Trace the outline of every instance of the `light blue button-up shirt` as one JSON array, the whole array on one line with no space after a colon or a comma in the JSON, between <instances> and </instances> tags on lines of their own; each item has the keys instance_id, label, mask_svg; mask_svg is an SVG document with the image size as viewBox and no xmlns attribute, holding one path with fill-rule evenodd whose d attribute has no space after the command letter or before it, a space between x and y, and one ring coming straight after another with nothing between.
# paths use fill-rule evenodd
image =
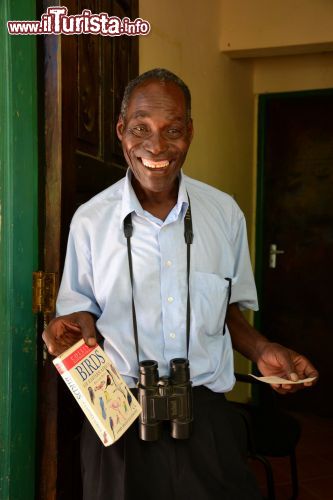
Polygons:
<instances>
[{"instance_id":1,"label":"light blue button-up shirt","mask_svg":"<svg viewBox=\"0 0 333 500\"><path fill-rule=\"evenodd\" d=\"M229 332L222 334L227 304L228 278L232 279L231 303L236 302L243 308L257 309L257 298L249 255L244 216L232 198L218 190L181 174L177 203L164 222L142 209L131 184L131 174L128 170L126 177L93 198L77 210L71 224L65 265L57 303L57 314L61 315L79 311L88 311L98 316L97 327L105 339L104 348L131 388L136 384L138 371L132 321L130 281L126 239L123 232L123 221L127 214L132 213L133 235L131 239L134 277L134 296L138 327L140 361L150 359L158 361L160 376L168 374L169 361L173 358L186 356L187 251L184 236L184 218L190 196L194 238L191 250L190 292L191 296L191 323L189 357L192 385L204 385L217 392L229 391L234 384L233 355Z\"/></svg>"}]
</instances>

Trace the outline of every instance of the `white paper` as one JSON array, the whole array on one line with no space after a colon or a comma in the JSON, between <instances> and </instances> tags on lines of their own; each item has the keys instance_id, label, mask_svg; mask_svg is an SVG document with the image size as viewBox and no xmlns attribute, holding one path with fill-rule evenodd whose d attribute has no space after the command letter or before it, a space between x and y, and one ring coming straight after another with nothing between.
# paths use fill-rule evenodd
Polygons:
<instances>
[{"instance_id":1,"label":"white paper","mask_svg":"<svg viewBox=\"0 0 333 500\"><path fill-rule=\"evenodd\" d=\"M248 374L257 380L265 383L272 384L286 384L290 385L306 383L314 381L317 377L312 377L298 380L294 381L276 376L256 376L252 374Z\"/></svg>"}]
</instances>

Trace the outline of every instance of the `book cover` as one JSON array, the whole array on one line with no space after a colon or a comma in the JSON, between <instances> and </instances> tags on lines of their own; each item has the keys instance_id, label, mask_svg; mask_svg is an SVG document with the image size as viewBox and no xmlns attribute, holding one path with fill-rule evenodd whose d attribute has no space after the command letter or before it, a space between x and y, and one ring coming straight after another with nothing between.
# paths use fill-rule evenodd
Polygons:
<instances>
[{"instance_id":1,"label":"book cover","mask_svg":"<svg viewBox=\"0 0 333 500\"><path fill-rule=\"evenodd\" d=\"M105 447L113 444L129 427L141 413L141 407L133 395L117 370L100 346L90 347L85 344L84 340L81 340L52 361L103 443Z\"/></svg>"}]
</instances>

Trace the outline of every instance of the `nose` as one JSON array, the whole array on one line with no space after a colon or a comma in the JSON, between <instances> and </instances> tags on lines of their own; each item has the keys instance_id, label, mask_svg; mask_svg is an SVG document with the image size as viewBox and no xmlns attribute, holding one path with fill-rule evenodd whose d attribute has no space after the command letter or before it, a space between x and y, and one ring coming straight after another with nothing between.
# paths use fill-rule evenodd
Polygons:
<instances>
[{"instance_id":1,"label":"nose","mask_svg":"<svg viewBox=\"0 0 333 500\"><path fill-rule=\"evenodd\" d=\"M158 155L167 151L167 144L165 140L159 132L155 132L150 135L150 137L146 139L143 145L146 151L147 151L154 155Z\"/></svg>"}]
</instances>

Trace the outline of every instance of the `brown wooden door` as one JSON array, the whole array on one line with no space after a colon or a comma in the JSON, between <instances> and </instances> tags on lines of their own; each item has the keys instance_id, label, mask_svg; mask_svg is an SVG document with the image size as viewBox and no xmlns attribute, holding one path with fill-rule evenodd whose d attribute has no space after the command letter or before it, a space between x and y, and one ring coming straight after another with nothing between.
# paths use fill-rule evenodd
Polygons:
<instances>
[{"instance_id":1,"label":"brown wooden door","mask_svg":"<svg viewBox=\"0 0 333 500\"><path fill-rule=\"evenodd\" d=\"M72 215L77 207L108 186L123 177L126 170L120 144L116 136L115 127L125 86L138 72L138 42L136 37L109 37L89 35L62 37L62 126L63 165L62 172L62 256L64 256L67 237L67 231ZM90 9L93 13L104 12L120 17L137 18L137 1L125 0L68 0L64 3L68 8L70 14L80 12L84 9Z\"/></svg>"},{"instance_id":2,"label":"brown wooden door","mask_svg":"<svg viewBox=\"0 0 333 500\"><path fill-rule=\"evenodd\" d=\"M74 212L79 205L124 176L126 167L115 131L123 91L128 81L138 74L138 41L136 37L107 37L89 35L45 37L45 165L45 171L42 175L45 180L45 193L41 195L44 218L44 271L56 272L61 276L70 221ZM40 371L40 485L39 498L43 500L81 500L82 496L80 479L79 440L82 413L61 380L57 376L49 356ZM138 0L69 0L63 1L45 0L43 9L50 5L67 5L70 14L76 14L88 7L93 13L106 12L112 15L134 19L138 16Z\"/></svg>"},{"instance_id":3,"label":"brown wooden door","mask_svg":"<svg viewBox=\"0 0 333 500\"><path fill-rule=\"evenodd\" d=\"M263 203L259 209L259 218L262 217L263 250L258 264L262 266L261 310L261 330L271 339L284 344L308 356L318 368L321 376L318 385L309 391L301 391L293 396L280 399L282 405L291 409L300 409L323 415L333 415L333 400L330 387L333 346L332 288L333 278L333 119L333 91L262 96L260 103L260 118L262 138L262 171ZM276 268L269 266L269 256L272 243L285 253L276 254Z\"/></svg>"}]
</instances>

